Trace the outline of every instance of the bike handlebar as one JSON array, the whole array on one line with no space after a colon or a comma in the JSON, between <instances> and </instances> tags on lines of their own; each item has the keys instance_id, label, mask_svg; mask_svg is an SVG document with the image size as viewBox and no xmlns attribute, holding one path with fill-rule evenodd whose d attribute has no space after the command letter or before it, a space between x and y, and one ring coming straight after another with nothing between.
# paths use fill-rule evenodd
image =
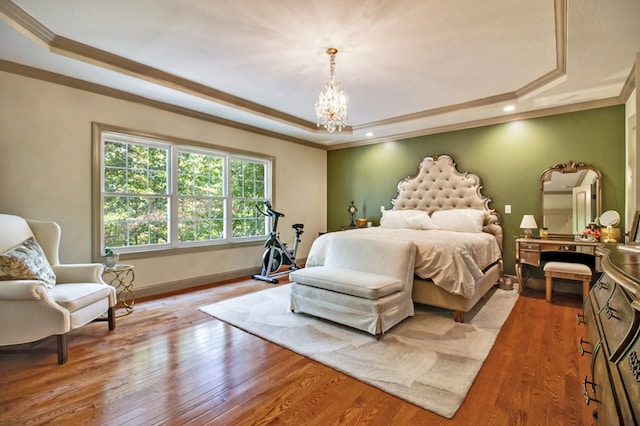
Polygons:
<instances>
[{"instance_id":1,"label":"bike handlebar","mask_svg":"<svg viewBox=\"0 0 640 426\"><path fill-rule=\"evenodd\" d=\"M277 217L282 217L286 216L283 213L273 210L269 201L264 201L264 205L266 209L266 211L264 211L257 206L259 205L256 205L256 207L262 214L266 216Z\"/></svg>"}]
</instances>

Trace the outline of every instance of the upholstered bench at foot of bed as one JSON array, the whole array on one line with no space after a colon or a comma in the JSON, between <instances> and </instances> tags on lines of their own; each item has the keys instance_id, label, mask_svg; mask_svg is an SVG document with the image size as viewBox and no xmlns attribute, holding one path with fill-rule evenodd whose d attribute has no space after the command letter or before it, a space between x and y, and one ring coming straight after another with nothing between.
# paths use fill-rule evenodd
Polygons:
<instances>
[{"instance_id":1,"label":"upholstered bench at foot of bed","mask_svg":"<svg viewBox=\"0 0 640 426\"><path fill-rule=\"evenodd\" d=\"M384 241L369 239L356 239L343 238L332 240L327 250L325 265L297 270L290 274L291 288L291 311L304 313L366 331L379 337L386 331L407 317L415 314L411 297L416 246L410 241Z\"/></svg>"}]
</instances>

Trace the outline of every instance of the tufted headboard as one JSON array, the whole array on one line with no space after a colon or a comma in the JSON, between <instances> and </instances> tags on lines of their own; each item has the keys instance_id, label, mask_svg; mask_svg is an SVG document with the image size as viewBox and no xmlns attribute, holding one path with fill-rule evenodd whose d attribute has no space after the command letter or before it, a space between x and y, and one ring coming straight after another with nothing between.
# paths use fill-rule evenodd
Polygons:
<instances>
[{"instance_id":1,"label":"tufted headboard","mask_svg":"<svg viewBox=\"0 0 640 426\"><path fill-rule=\"evenodd\" d=\"M473 174L458 172L452 157L445 155L425 157L421 162L416 175L406 177L398 183L398 197L392 200L393 210L404 210L408 209L423 210L431 213L437 210L445 210L463 208L479 209L485 211L483 231L492 234L496 239L501 249L503 237L500 216L488 206L491 199L480 194L482 187L480 178Z\"/></svg>"}]
</instances>

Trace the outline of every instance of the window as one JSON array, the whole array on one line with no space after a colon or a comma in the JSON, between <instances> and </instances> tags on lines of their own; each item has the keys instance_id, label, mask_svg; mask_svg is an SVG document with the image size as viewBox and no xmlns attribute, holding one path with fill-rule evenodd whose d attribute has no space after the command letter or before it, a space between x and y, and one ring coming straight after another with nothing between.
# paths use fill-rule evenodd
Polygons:
<instances>
[{"instance_id":1,"label":"window","mask_svg":"<svg viewBox=\"0 0 640 426\"><path fill-rule=\"evenodd\" d=\"M254 208L257 204L269 199L271 194L272 159L265 157L229 152L200 145L172 141L167 138L139 136L119 131L111 131L95 126L96 135L94 142L99 153L99 230L93 233L100 238L99 252L109 246L123 253L260 240L266 235L268 221Z\"/></svg>"},{"instance_id":2,"label":"window","mask_svg":"<svg viewBox=\"0 0 640 426\"><path fill-rule=\"evenodd\" d=\"M210 154L206 152L189 151L177 151L177 191L178 241L184 243L198 241L208 241L224 239L224 207L225 203L224 194L224 171L225 159L224 155Z\"/></svg>"}]
</instances>

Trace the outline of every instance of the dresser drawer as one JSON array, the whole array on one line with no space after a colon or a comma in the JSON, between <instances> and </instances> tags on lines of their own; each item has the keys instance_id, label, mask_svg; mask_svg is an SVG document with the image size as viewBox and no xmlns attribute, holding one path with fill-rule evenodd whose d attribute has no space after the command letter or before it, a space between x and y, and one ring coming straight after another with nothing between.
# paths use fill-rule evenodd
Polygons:
<instances>
[{"instance_id":1,"label":"dresser drawer","mask_svg":"<svg viewBox=\"0 0 640 426\"><path fill-rule=\"evenodd\" d=\"M602 340L610 360L615 362L622 354L631 342L638 328L639 318L640 313L632 308L631 302L624 291L619 285L615 285L611 296L600 309L599 314L599 319L602 326L603 335Z\"/></svg>"},{"instance_id":2,"label":"dresser drawer","mask_svg":"<svg viewBox=\"0 0 640 426\"><path fill-rule=\"evenodd\" d=\"M596 304L596 309L599 310L604 307L612 292L616 284L608 275L602 274L595 284L592 288L591 293Z\"/></svg>"},{"instance_id":3,"label":"dresser drawer","mask_svg":"<svg viewBox=\"0 0 640 426\"><path fill-rule=\"evenodd\" d=\"M628 403L632 412L633 419L628 419L627 424L640 424L640 339L636 339L629 349L627 350L616 364L620 375L624 384L625 392L628 399Z\"/></svg>"},{"instance_id":4,"label":"dresser drawer","mask_svg":"<svg viewBox=\"0 0 640 426\"><path fill-rule=\"evenodd\" d=\"M593 377L593 382L589 382L586 377L583 381L583 393L588 406L595 400L597 404L596 408L598 420L598 424L603 425L611 426L623 424L620 420L617 409L617 404L609 372L606 356L601 345L598 345L595 351L592 365Z\"/></svg>"},{"instance_id":5,"label":"dresser drawer","mask_svg":"<svg viewBox=\"0 0 640 426\"><path fill-rule=\"evenodd\" d=\"M598 326L596 323L596 316L591 298L592 295L588 295L590 296L585 300L583 310L584 322L587 332L585 338L580 342L581 354L588 353L593 353L595 348L600 341Z\"/></svg>"},{"instance_id":6,"label":"dresser drawer","mask_svg":"<svg viewBox=\"0 0 640 426\"><path fill-rule=\"evenodd\" d=\"M534 252L521 250L520 253L520 262L523 263L535 266L539 266L540 264L540 253L536 251Z\"/></svg>"},{"instance_id":7,"label":"dresser drawer","mask_svg":"<svg viewBox=\"0 0 640 426\"><path fill-rule=\"evenodd\" d=\"M540 250L540 244L538 243L521 242L520 245L521 250L537 251L538 253Z\"/></svg>"}]
</instances>

